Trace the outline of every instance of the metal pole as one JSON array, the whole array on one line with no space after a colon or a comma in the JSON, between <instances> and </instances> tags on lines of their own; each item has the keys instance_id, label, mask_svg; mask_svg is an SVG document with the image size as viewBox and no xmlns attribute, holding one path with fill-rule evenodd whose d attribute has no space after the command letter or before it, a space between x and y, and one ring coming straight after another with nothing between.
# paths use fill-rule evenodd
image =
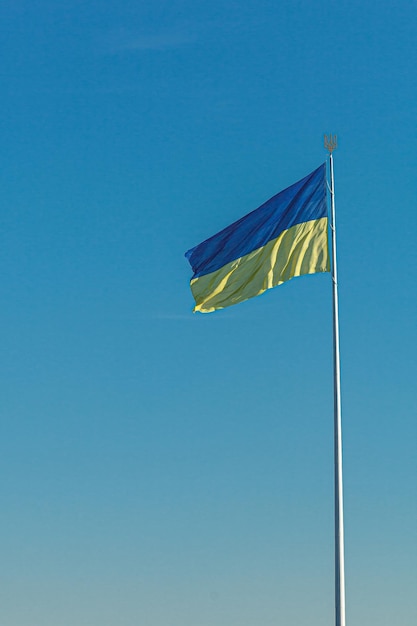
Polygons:
<instances>
[{"instance_id":1,"label":"metal pole","mask_svg":"<svg viewBox=\"0 0 417 626\"><path fill-rule=\"evenodd\" d=\"M341 414L340 369L339 330L337 269L336 246L335 194L334 189L334 173L332 152L336 146L336 136L330 136L330 141L325 135L325 145L330 153L330 174L331 184L330 188L331 202L332 277L333 293L333 350L334 372L334 468L335 490L335 622L336 626L345 626L345 583L344 560L344 534L343 509L342 447Z\"/></svg>"}]
</instances>

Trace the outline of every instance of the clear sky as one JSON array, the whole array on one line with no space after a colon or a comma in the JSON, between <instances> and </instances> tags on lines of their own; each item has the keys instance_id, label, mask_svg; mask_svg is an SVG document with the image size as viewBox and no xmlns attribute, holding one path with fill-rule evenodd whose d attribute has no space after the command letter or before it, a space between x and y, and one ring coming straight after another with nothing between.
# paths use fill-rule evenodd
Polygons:
<instances>
[{"instance_id":1,"label":"clear sky","mask_svg":"<svg viewBox=\"0 0 417 626\"><path fill-rule=\"evenodd\" d=\"M417 88L416 5L413 1L211 0L98 1L6 0L0 6L2 76L1 117L1 434L0 438L1 564L0 626L333 626L333 479L331 285L329 274L298 278L248 302L211 315L191 314L190 269L183 253L319 166L326 158L322 133L338 133L339 145L335 158L339 266L344 446L347 626L410 626L417 621L417 508L416 341Z\"/></svg>"}]
</instances>

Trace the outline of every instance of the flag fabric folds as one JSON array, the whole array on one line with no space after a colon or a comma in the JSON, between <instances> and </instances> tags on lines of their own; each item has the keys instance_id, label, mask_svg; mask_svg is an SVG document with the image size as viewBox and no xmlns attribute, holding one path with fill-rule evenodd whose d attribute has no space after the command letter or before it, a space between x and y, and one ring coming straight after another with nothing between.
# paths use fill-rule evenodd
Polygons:
<instances>
[{"instance_id":1,"label":"flag fabric folds","mask_svg":"<svg viewBox=\"0 0 417 626\"><path fill-rule=\"evenodd\" d=\"M191 288L196 304L194 310L206 313L227 307L244 301L297 276L329 271L327 200L326 195L326 167L324 163L309 175L279 193L250 213L190 250L185 254L194 272L191 282Z\"/></svg>"}]
</instances>

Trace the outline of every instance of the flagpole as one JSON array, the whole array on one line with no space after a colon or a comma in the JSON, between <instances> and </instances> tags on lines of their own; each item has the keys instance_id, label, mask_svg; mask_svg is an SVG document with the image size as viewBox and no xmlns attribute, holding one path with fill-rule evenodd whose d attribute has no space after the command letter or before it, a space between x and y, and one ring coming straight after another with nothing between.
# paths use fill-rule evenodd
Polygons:
<instances>
[{"instance_id":1,"label":"flagpole","mask_svg":"<svg viewBox=\"0 0 417 626\"><path fill-rule=\"evenodd\" d=\"M343 496L342 449L340 370L339 325L338 300L338 290L336 244L335 194L334 189L334 172L332 151L337 147L337 140L336 135L325 136L325 146L328 150L330 155L330 184L331 206L331 244L332 266L333 312L333 353L334 375L334 477L335 499L335 626L345 626L345 590L344 545Z\"/></svg>"}]
</instances>

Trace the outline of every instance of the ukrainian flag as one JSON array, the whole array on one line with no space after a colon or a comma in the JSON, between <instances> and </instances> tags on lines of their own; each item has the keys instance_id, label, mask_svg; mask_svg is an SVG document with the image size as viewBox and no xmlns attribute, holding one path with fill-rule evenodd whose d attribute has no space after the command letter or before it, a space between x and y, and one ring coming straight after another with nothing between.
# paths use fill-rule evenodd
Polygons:
<instances>
[{"instance_id":1,"label":"ukrainian flag","mask_svg":"<svg viewBox=\"0 0 417 626\"><path fill-rule=\"evenodd\" d=\"M258 208L210 238L189 250L186 255L194 272L191 282L191 288L196 304L194 311L207 313L242 302L297 276L321 272L328 272L330 268L328 248L328 226L326 192L326 167L324 163L309 175L274 196Z\"/></svg>"}]
</instances>

